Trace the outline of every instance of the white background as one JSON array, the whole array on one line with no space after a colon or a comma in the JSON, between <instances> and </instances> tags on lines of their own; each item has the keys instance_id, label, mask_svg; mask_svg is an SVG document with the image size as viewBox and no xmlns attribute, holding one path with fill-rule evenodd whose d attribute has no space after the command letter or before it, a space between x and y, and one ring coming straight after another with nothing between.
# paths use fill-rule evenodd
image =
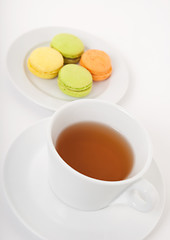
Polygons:
<instances>
[{"instance_id":1,"label":"white background","mask_svg":"<svg viewBox=\"0 0 170 240\"><path fill-rule=\"evenodd\" d=\"M6 53L11 43L19 36L23 33L38 27L51 26L65 26L80 29L102 38L110 43L120 51L124 57L128 65L130 72L130 84L127 93L120 103L123 107L137 118L143 124L150 134L154 149L154 158L158 165L163 175L167 191L167 201L163 215L157 227L147 239L152 240L169 239L170 235L169 222L170 224L170 196L169 192L170 184L170 1L166 0L93 0L80 1L50 0L46 1L40 0L31 0L27 1L19 0L0 0L0 157L0 166L11 143L16 137L20 133L29 126L41 119L51 116L52 112L42 108L27 99L18 92L9 80L6 68ZM6 202L0 184L0 240L38 240L38 238L28 231L17 219L8 206Z\"/></svg>"}]
</instances>

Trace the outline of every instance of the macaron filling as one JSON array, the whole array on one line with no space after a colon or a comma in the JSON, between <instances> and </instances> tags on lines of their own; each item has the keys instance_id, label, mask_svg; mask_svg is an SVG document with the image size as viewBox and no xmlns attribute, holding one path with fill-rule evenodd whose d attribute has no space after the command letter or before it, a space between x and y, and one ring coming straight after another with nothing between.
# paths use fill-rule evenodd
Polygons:
<instances>
[{"instance_id":1,"label":"macaron filling","mask_svg":"<svg viewBox=\"0 0 170 240\"><path fill-rule=\"evenodd\" d=\"M95 80L99 81L104 80L110 77L112 73L112 67L106 72L100 73L102 72L97 72L93 73L93 71L92 71L82 64L82 61L81 64L80 62L81 66L85 67L85 68L91 72L93 79L94 80Z\"/></svg>"},{"instance_id":2,"label":"macaron filling","mask_svg":"<svg viewBox=\"0 0 170 240\"><path fill-rule=\"evenodd\" d=\"M76 89L70 88L65 85L60 81L58 81L58 85L61 91L62 90L65 94L76 97L81 97L85 96L90 93L91 89L92 89L92 85L86 88L82 89Z\"/></svg>"},{"instance_id":3,"label":"macaron filling","mask_svg":"<svg viewBox=\"0 0 170 240\"><path fill-rule=\"evenodd\" d=\"M72 86L68 86L65 84L59 79L58 78L58 82L59 86L61 86L71 91L78 92L86 91L87 90L92 88L92 83L84 87L80 88L73 88Z\"/></svg>"},{"instance_id":4,"label":"macaron filling","mask_svg":"<svg viewBox=\"0 0 170 240\"><path fill-rule=\"evenodd\" d=\"M64 56L64 63L67 64L74 64L79 62L80 61L80 57L74 58L65 58Z\"/></svg>"},{"instance_id":5,"label":"macaron filling","mask_svg":"<svg viewBox=\"0 0 170 240\"><path fill-rule=\"evenodd\" d=\"M51 72L42 72L38 71L31 65L29 59L28 61L28 65L27 63L28 68L30 71L32 73L38 77L42 78L49 79L55 78L58 74L59 68L57 71Z\"/></svg>"},{"instance_id":6,"label":"macaron filling","mask_svg":"<svg viewBox=\"0 0 170 240\"><path fill-rule=\"evenodd\" d=\"M92 74L93 80L96 81L94 80L99 81L105 80L111 76L112 72L112 69L111 71L105 74L101 75L96 75Z\"/></svg>"}]
</instances>

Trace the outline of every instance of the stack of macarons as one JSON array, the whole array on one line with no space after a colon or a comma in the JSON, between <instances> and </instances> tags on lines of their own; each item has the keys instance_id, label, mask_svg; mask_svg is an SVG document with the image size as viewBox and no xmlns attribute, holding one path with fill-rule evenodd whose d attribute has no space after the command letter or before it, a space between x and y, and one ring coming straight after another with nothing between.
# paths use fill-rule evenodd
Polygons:
<instances>
[{"instance_id":1,"label":"stack of macarons","mask_svg":"<svg viewBox=\"0 0 170 240\"><path fill-rule=\"evenodd\" d=\"M28 68L30 72L37 76L41 78L48 79L56 78L58 74L58 86L61 91L66 94L75 97L83 97L89 94L92 88L93 81L101 81L106 79L110 76L112 72L112 68L111 61L108 55L103 51L95 49L90 49L84 52L84 45L82 41L77 37L71 34L65 33L60 33L53 37L50 44L50 47L41 47L36 49L32 51L28 59ZM79 63L80 65L76 64Z\"/></svg>"}]
</instances>

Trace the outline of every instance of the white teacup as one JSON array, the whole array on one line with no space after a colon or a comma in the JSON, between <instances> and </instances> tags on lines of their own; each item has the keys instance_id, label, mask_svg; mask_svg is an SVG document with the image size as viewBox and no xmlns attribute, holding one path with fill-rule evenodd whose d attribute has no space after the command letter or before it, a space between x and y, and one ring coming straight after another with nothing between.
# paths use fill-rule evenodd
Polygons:
<instances>
[{"instance_id":1,"label":"white teacup","mask_svg":"<svg viewBox=\"0 0 170 240\"><path fill-rule=\"evenodd\" d=\"M113 202L117 203L118 202L130 205L140 211L148 211L152 209L158 198L158 194L154 186L143 177L150 167L152 160L152 147L149 136L146 131L138 122L119 106L102 100L85 99L70 102L59 109L52 117L48 131L49 175L49 182L52 189L56 196L69 206L82 210L98 210L106 207ZM55 148L57 138L62 131L68 126L83 121L93 121L105 124L113 128L122 134L129 141L134 153L134 164L131 172L127 179L119 181L108 181L98 180L84 175L78 172L68 165L59 155Z\"/></svg>"}]
</instances>

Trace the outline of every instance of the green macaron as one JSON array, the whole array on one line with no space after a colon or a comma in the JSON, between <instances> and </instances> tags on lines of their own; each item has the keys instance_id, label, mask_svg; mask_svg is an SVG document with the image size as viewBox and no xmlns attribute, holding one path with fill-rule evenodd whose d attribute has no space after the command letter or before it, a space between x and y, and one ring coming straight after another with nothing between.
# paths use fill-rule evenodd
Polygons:
<instances>
[{"instance_id":1,"label":"green macaron","mask_svg":"<svg viewBox=\"0 0 170 240\"><path fill-rule=\"evenodd\" d=\"M70 95L68 96L79 97L77 98L83 97L89 94L92 88L92 76L90 72L86 69L83 67L76 64L68 64L61 68L58 74L58 85L61 91L65 94Z\"/></svg>"},{"instance_id":2,"label":"green macaron","mask_svg":"<svg viewBox=\"0 0 170 240\"><path fill-rule=\"evenodd\" d=\"M84 45L82 41L76 36L71 34L65 33L61 33L55 36L54 36L50 44L50 46L58 51L63 55L65 64L66 63L75 63L79 62L81 56L84 51Z\"/></svg>"}]
</instances>

